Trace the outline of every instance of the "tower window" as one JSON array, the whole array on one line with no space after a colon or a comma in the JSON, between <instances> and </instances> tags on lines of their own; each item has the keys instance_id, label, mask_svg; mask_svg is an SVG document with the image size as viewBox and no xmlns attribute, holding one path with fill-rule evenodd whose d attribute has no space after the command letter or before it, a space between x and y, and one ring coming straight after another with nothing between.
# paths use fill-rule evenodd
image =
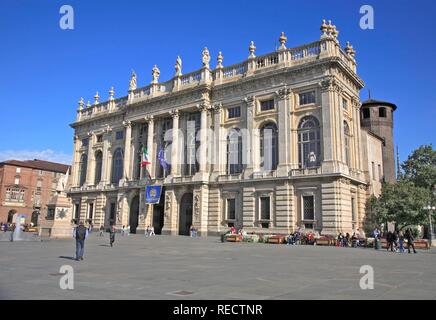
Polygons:
<instances>
[{"instance_id":1,"label":"tower window","mask_svg":"<svg viewBox=\"0 0 436 320\"><path fill-rule=\"evenodd\" d=\"M366 119L370 118L370 110L367 108L363 109L362 110L362 114L364 119Z\"/></svg>"},{"instance_id":2,"label":"tower window","mask_svg":"<svg viewBox=\"0 0 436 320\"><path fill-rule=\"evenodd\" d=\"M379 117L387 118L386 117L386 108L381 107L380 109L379 107Z\"/></svg>"}]
</instances>

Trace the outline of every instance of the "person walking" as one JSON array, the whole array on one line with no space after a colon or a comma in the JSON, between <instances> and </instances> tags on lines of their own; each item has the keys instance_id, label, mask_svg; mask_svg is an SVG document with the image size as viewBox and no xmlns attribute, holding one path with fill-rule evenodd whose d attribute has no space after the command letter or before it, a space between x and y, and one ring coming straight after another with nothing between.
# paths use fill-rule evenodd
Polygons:
<instances>
[{"instance_id":1,"label":"person walking","mask_svg":"<svg viewBox=\"0 0 436 320\"><path fill-rule=\"evenodd\" d=\"M399 245L399 251L397 252L402 253L404 253L405 252L404 247L404 235L402 231L400 230L398 235Z\"/></svg>"},{"instance_id":2,"label":"person walking","mask_svg":"<svg viewBox=\"0 0 436 320\"><path fill-rule=\"evenodd\" d=\"M410 228L409 227L406 231L405 236L408 242L408 251L409 255L411 253L410 250L411 246L413 248L413 252L416 254L417 253L414 246L414 238L412 232Z\"/></svg>"},{"instance_id":3,"label":"person walking","mask_svg":"<svg viewBox=\"0 0 436 320\"><path fill-rule=\"evenodd\" d=\"M154 226L151 226L150 229L150 236L155 236Z\"/></svg>"},{"instance_id":4,"label":"person walking","mask_svg":"<svg viewBox=\"0 0 436 320\"><path fill-rule=\"evenodd\" d=\"M84 251L85 239L87 238L88 234L88 230L84 225L82 221L80 221L78 226L75 229L74 227L73 236L76 240L76 261L83 260Z\"/></svg>"},{"instance_id":5,"label":"person walking","mask_svg":"<svg viewBox=\"0 0 436 320\"><path fill-rule=\"evenodd\" d=\"M124 236L125 234L125 225L123 225L121 231L121 235Z\"/></svg>"},{"instance_id":6,"label":"person walking","mask_svg":"<svg viewBox=\"0 0 436 320\"><path fill-rule=\"evenodd\" d=\"M145 232L145 237L149 237L150 235L150 228L151 227L147 226Z\"/></svg>"},{"instance_id":7,"label":"person walking","mask_svg":"<svg viewBox=\"0 0 436 320\"><path fill-rule=\"evenodd\" d=\"M389 251L389 248L392 252L393 250L393 235L391 231L388 231L386 238L387 244L387 251Z\"/></svg>"},{"instance_id":8,"label":"person walking","mask_svg":"<svg viewBox=\"0 0 436 320\"><path fill-rule=\"evenodd\" d=\"M115 240L115 236L116 230L114 225L113 224L110 228L109 234L110 236L109 235L110 242L110 246L113 247L113 244Z\"/></svg>"},{"instance_id":9,"label":"person walking","mask_svg":"<svg viewBox=\"0 0 436 320\"><path fill-rule=\"evenodd\" d=\"M101 225L99 231L100 229L100 233L99 236L102 237L103 237L104 233L104 227L105 226Z\"/></svg>"}]
</instances>

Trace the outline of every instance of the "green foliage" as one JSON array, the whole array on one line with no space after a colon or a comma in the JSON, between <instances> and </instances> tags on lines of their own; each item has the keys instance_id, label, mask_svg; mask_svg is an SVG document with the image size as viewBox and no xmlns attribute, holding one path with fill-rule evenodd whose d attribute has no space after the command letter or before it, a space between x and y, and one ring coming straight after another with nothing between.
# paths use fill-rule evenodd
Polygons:
<instances>
[{"instance_id":1,"label":"green foliage","mask_svg":"<svg viewBox=\"0 0 436 320\"><path fill-rule=\"evenodd\" d=\"M403 170L403 174L402 179L408 180L412 182L415 186L424 188L432 190L436 183L436 150L433 150L432 145L423 145L414 151L408 158L401 166Z\"/></svg>"},{"instance_id":2,"label":"green foliage","mask_svg":"<svg viewBox=\"0 0 436 320\"><path fill-rule=\"evenodd\" d=\"M428 224L428 212L424 209L431 200L432 195L430 190L420 187L415 186L411 181L405 180L400 180L396 183L392 184L383 184L381 196L377 199L373 199L371 205L372 208L376 214L374 220L379 225L383 222L387 222L389 221L396 222L398 227L401 228L407 225L413 225Z\"/></svg>"}]
</instances>

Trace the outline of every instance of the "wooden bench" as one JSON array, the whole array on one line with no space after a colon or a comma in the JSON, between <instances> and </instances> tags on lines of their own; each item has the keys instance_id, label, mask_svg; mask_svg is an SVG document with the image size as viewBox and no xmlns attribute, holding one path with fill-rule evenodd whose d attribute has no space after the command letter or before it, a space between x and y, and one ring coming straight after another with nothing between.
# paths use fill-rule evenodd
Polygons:
<instances>
[{"instance_id":1,"label":"wooden bench","mask_svg":"<svg viewBox=\"0 0 436 320\"><path fill-rule=\"evenodd\" d=\"M278 244L282 244L286 242L286 236L276 235L274 236L268 237L267 242L267 243Z\"/></svg>"}]
</instances>

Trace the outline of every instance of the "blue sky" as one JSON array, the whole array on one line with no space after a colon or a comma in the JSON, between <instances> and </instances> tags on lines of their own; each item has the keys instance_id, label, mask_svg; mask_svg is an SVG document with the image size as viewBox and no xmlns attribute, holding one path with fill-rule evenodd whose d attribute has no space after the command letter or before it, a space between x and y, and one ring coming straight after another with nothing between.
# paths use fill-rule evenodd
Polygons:
<instances>
[{"instance_id":1,"label":"blue sky","mask_svg":"<svg viewBox=\"0 0 436 320\"><path fill-rule=\"evenodd\" d=\"M204 45L209 48L214 66L218 50L223 52L225 66L242 61L248 56L248 45L251 40L255 41L258 55L275 50L281 30L288 36L287 46L291 47L317 40L320 35L319 27L323 18L331 19L340 31L339 39L343 47L348 39L357 51L358 73L367 85L361 92L362 99L367 99L369 87L373 98L390 101L397 104L394 133L402 161L415 148L422 144L435 143L435 76L436 30L433 20L436 10L436 1L359 1L355 0L261 1L210 1L206 0L176 1L111 1L1 0L0 5L0 104L1 110L0 133L0 160L7 158L38 158L56 161L68 162L72 153L73 131L68 125L75 120L78 98L93 101L94 92L99 91L102 101L107 99L109 87L115 86L115 97L126 96L131 69L136 70L139 87L150 83L152 66L157 63L161 72L160 80L164 81L172 77L176 55L182 56L184 73L198 69L201 65L201 52ZM373 5L375 13L375 30L362 30L359 26L360 15L359 8L365 4ZM65 4L71 5L75 12L74 30L63 30L59 27L60 7Z\"/></svg>"}]
</instances>

